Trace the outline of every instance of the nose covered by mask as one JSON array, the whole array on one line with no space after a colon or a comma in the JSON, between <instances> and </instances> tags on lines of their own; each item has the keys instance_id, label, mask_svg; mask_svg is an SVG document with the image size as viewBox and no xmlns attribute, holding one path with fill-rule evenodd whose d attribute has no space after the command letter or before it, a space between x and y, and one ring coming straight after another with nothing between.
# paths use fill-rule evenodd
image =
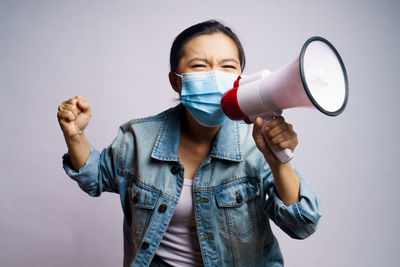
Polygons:
<instances>
[{"instance_id":1,"label":"nose covered by mask","mask_svg":"<svg viewBox=\"0 0 400 267\"><path fill-rule=\"evenodd\" d=\"M221 125L227 118L223 112L220 104L222 96L225 92L232 88L235 81L240 75L236 74L218 71L213 71L209 72L199 72L185 73L181 75L175 74L182 78L182 84L181 99L182 103L196 120L201 124L208 127L213 127Z\"/></svg>"}]
</instances>

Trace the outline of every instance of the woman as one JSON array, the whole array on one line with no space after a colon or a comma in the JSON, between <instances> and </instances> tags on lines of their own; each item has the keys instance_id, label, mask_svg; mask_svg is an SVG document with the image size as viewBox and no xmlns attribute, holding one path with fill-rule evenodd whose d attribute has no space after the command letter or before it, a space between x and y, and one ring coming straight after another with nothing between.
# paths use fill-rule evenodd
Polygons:
<instances>
[{"instance_id":1,"label":"woman","mask_svg":"<svg viewBox=\"0 0 400 267\"><path fill-rule=\"evenodd\" d=\"M219 103L222 93L229 89L243 70L245 63L243 48L235 34L227 27L216 21L207 21L190 27L177 36L172 46L170 58L171 70L169 77L172 88L181 96L182 104L152 117L133 120L121 126L118 135L111 145L100 153L90 146L84 134L84 130L91 116L90 103L80 96L66 101L59 106L58 117L68 148L68 154L64 155L64 167L68 175L78 182L79 186L91 196L98 196L104 191L119 193L124 213L124 266L283 266L283 260L278 243L271 231L269 219L273 220L280 228L294 238L305 238L314 232L320 215L319 200L307 182L288 164L283 164L274 156L269 147L295 149L298 141L292 126L279 116L265 126L266 138L262 134L263 120L259 117L253 126L228 120L222 113Z\"/></svg>"}]
</instances>

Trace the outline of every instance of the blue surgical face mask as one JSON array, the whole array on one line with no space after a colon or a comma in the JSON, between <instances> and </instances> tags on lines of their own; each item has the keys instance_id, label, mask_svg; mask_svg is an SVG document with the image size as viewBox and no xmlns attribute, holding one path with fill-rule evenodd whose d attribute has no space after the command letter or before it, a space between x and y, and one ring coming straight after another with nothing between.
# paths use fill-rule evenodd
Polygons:
<instances>
[{"instance_id":1,"label":"blue surgical face mask","mask_svg":"<svg viewBox=\"0 0 400 267\"><path fill-rule=\"evenodd\" d=\"M231 73L218 71L213 71L209 72L199 72L185 73L181 75L175 74L182 78L182 83L181 100L183 104L195 119L201 124L208 127L213 127L221 125L225 120L227 118L223 112L220 104L222 95L228 90L232 88L235 81L239 75Z\"/></svg>"}]
</instances>

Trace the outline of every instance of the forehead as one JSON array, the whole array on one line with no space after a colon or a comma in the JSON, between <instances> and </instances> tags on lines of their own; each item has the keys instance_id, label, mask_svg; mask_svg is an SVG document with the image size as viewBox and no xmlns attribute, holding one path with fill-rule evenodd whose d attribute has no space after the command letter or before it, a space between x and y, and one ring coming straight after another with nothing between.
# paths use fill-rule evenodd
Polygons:
<instances>
[{"instance_id":1,"label":"forehead","mask_svg":"<svg viewBox=\"0 0 400 267\"><path fill-rule=\"evenodd\" d=\"M236 44L230 37L223 33L218 32L218 33L200 35L193 38L188 41L185 45L183 49L183 58L189 59L194 57L198 57L210 59L213 58L217 59L222 58L230 58L239 59L239 55L238 48Z\"/></svg>"}]
</instances>

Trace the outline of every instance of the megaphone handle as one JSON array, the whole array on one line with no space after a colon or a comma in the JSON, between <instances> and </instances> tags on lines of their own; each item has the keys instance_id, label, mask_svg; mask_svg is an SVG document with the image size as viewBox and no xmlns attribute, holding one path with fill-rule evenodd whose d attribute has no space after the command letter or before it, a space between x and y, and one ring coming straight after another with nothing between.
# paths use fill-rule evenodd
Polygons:
<instances>
[{"instance_id":1,"label":"megaphone handle","mask_svg":"<svg viewBox=\"0 0 400 267\"><path fill-rule=\"evenodd\" d=\"M287 148L282 150L277 150L271 147L270 147L271 149L279 160L283 163L286 163L293 159L294 156L292 151L291 150ZM264 122L262 130L264 137L265 138L266 138L266 134L264 130L266 124L275 118L273 117L264 118ZM277 114L275 115L279 115L281 114Z\"/></svg>"}]
</instances>

